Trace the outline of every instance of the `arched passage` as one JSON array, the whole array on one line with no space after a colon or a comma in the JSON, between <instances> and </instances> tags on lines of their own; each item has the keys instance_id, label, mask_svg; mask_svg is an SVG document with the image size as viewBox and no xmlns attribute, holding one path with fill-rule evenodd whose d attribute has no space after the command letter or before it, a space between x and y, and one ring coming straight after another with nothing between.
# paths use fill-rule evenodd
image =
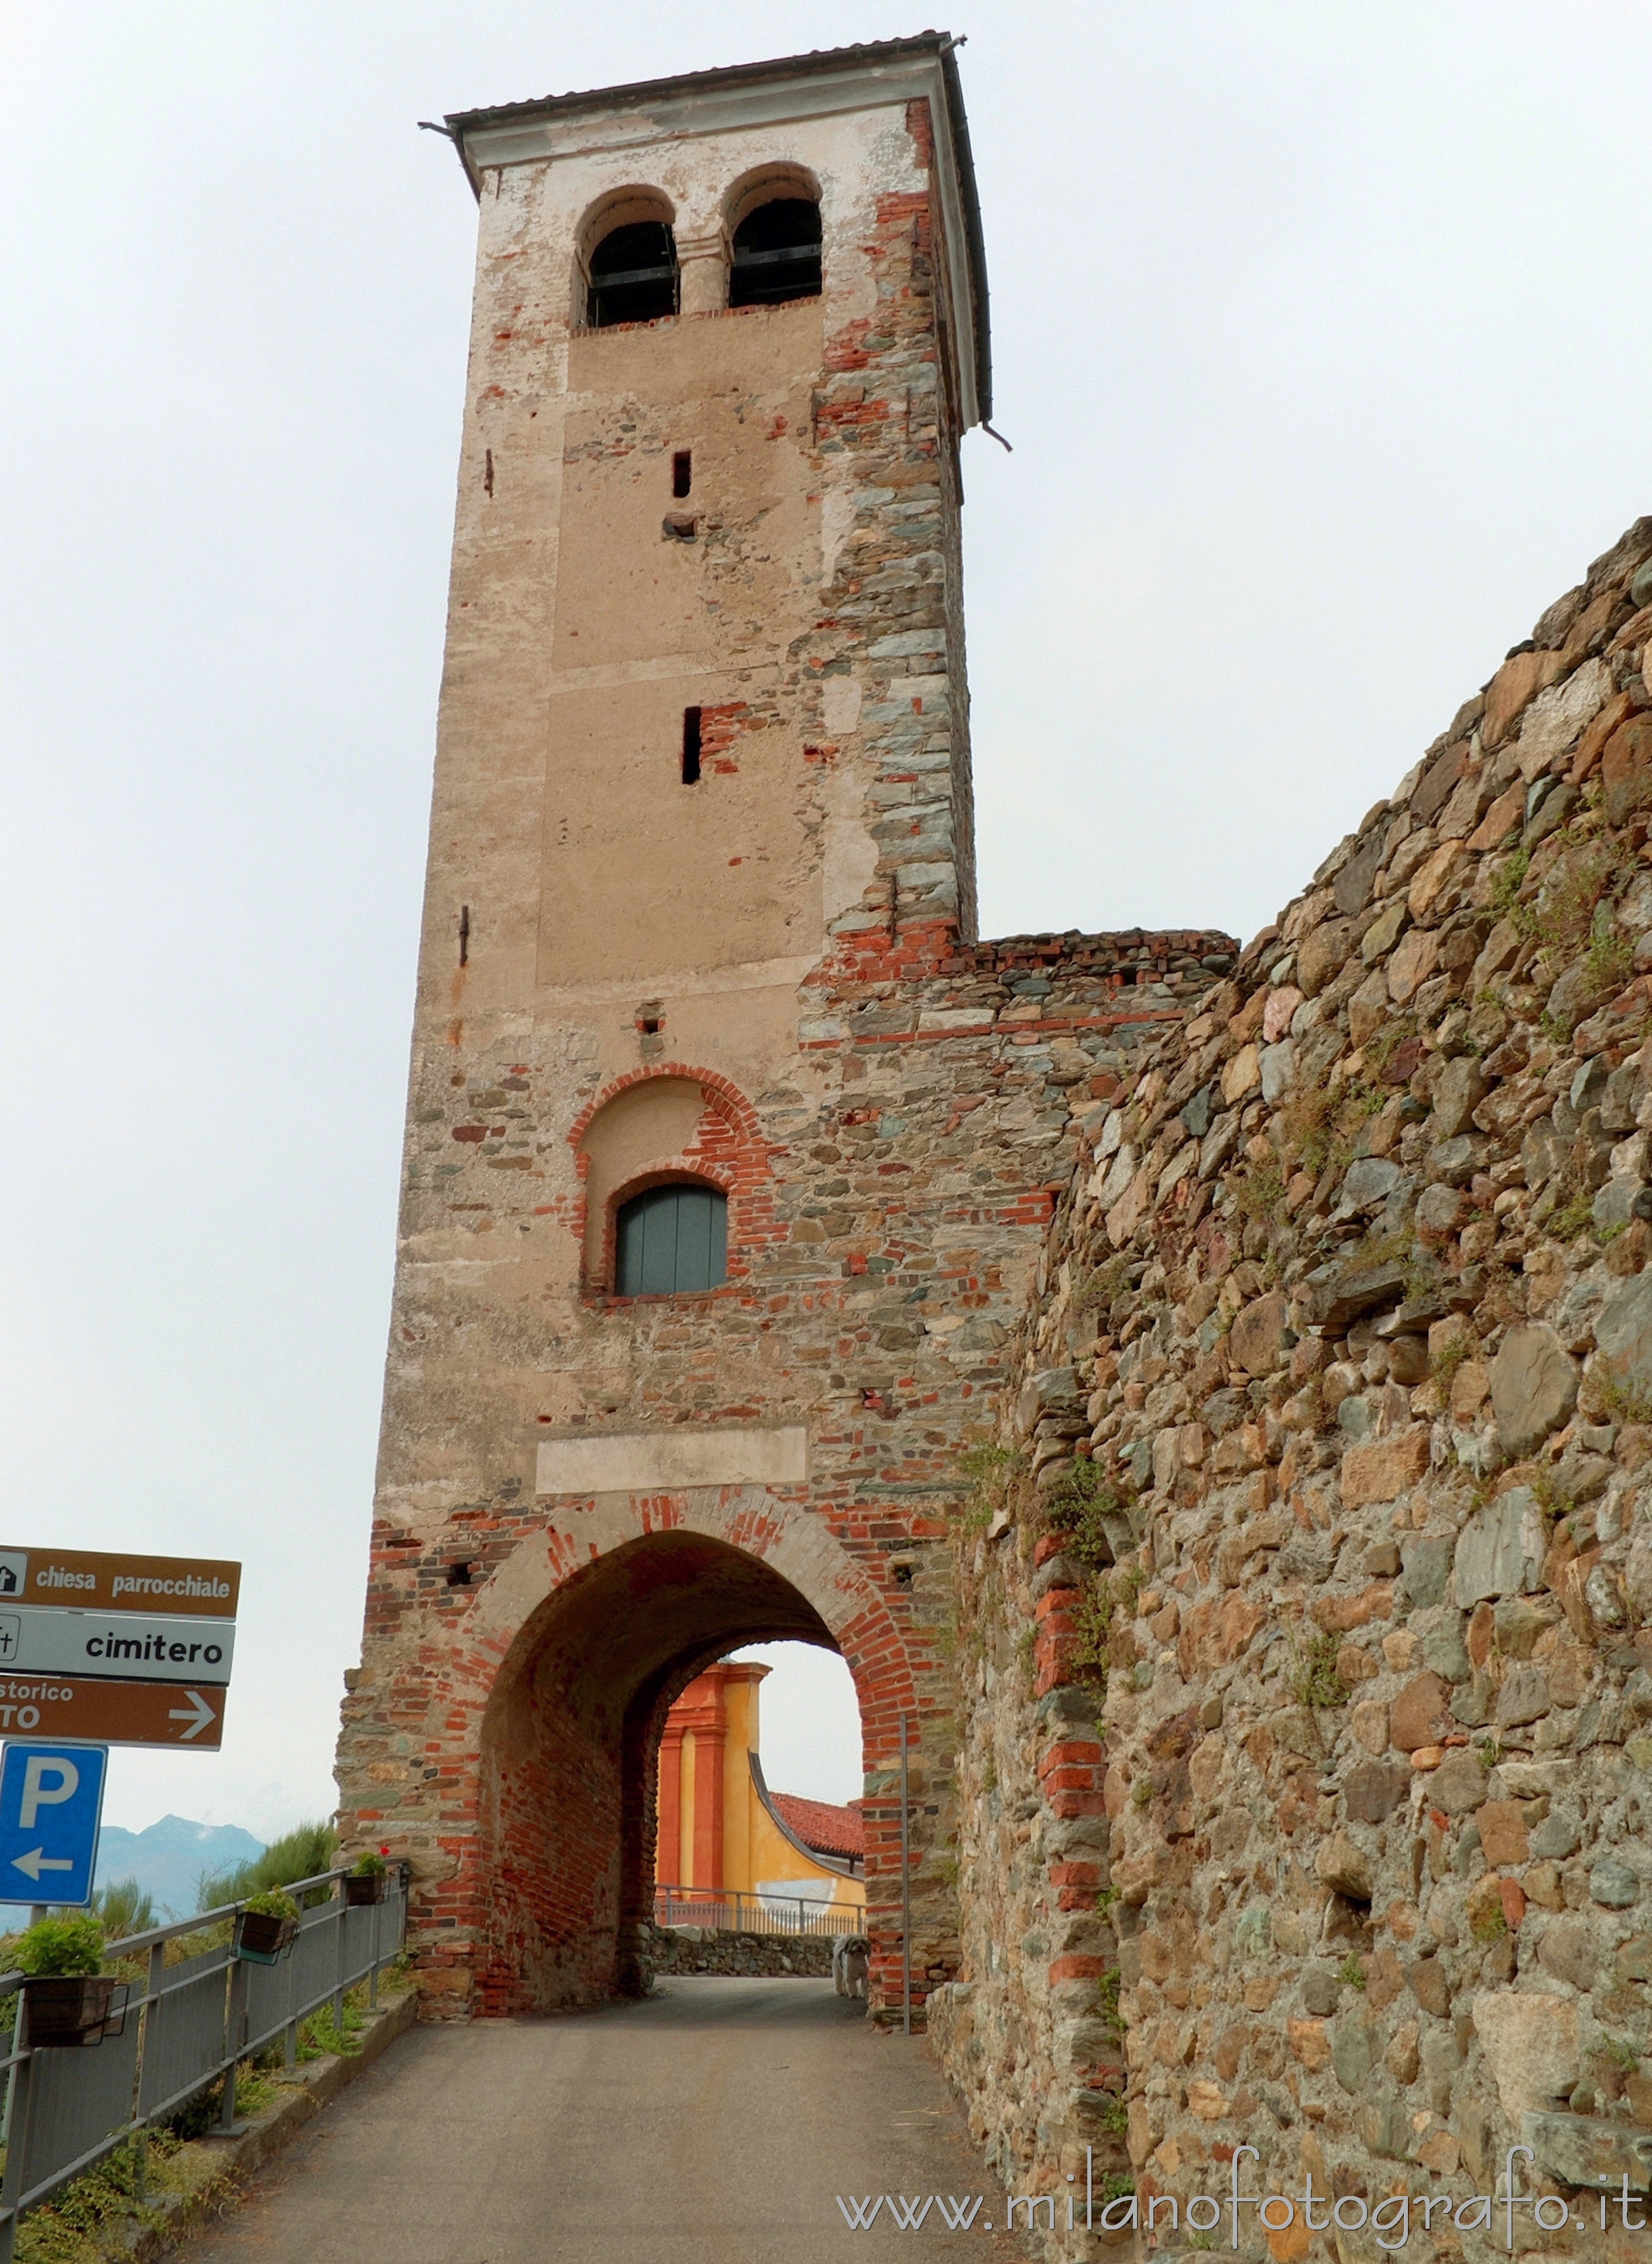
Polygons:
<instances>
[{"instance_id":1,"label":"arched passage","mask_svg":"<svg viewBox=\"0 0 1652 2264\"><path fill-rule=\"evenodd\" d=\"M488 2014L548 2009L632 1992L645 1985L639 1952L642 1922L651 1909L656 1824L654 1774L661 1731L672 1702L703 1667L743 1643L792 1639L841 1651L855 1677L868 1767L887 1757L892 1726L912 1700L906 1663L880 1602L854 1578L816 1579L837 1551L814 1520L814 1544L793 1580L761 1550L779 1527L735 1512L757 1547L682 1523L636 1533L567 1574L525 1617L501 1663L482 1720L475 1876L478 2007Z\"/></svg>"}]
</instances>

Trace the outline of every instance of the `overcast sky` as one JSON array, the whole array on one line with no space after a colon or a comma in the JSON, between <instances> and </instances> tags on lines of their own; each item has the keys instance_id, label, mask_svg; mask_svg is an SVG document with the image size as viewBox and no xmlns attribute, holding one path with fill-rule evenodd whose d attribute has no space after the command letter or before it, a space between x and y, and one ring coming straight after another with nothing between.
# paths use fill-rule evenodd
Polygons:
<instances>
[{"instance_id":1,"label":"overcast sky","mask_svg":"<svg viewBox=\"0 0 1652 2264\"><path fill-rule=\"evenodd\" d=\"M224 1755L116 1756L109 1819L141 1827L167 1809L268 1832L330 1805L337 1698L358 1646L475 214L453 150L414 122L450 110L909 32L922 20L857 0L588 7L431 0L14 0L0 17L6 91L4 388L4 985L0 990L7 1217L0 1244L6 1540L238 1555L248 1570ZM1394 0L1363 8L1266 0L982 0L957 19L990 263L1000 449L979 433L965 444L969 628L985 932L1183 922L1255 932L1598 551L1651 502L1648 19L1643 0ZM785 1731L777 1677L768 1685L771 1781L843 1796L843 1729Z\"/></svg>"}]
</instances>

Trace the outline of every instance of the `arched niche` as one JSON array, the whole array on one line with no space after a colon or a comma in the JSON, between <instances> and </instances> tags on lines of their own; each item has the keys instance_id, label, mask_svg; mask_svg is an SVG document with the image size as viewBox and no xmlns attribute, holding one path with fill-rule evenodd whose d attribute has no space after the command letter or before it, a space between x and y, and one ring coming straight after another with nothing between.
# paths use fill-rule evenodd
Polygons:
<instances>
[{"instance_id":1,"label":"arched niche","mask_svg":"<svg viewBox=\"0 0 1652 2264\"><path fill-rule=\"evenodd\" d=\"M729 1272L739 1272L738 1250L743 1224L740 1183L753 1145L747 1114L720 1084L681 1069L631 1080L602 1101L576 1133L576 1147L586 1193L581 1269L587 1294L606 1295L615 1285L615 1218L620 1206L655 1186L685 1181L720 1189L728 1197L727 1228Z\"/></svg>"}]
</instances>

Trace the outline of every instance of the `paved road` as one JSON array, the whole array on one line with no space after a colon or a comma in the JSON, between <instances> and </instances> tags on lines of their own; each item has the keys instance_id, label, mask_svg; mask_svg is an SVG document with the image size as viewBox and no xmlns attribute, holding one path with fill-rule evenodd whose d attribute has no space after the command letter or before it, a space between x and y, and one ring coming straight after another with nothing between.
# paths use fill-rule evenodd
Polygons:
<instances>
[{"instance_id":1,"label":"paved road","mask_svg":"<svg viewBox=\"0 0 1652 2264\"><path fill-rule=\"evenodd\" d=\"M1004 2264L1031 2253L1023 2236L1003 2234L1001 2194L985 2172L922 2041L873 2035L860 2007L818 1980L699 1977L667 1980L651 2000L571 2017L419 2028L398 2042L257 2181L235 2214L189 2244L185 2264L809 2264L924 2258ZM868 2231L848 2230L834 2196L984 2196L972 2231L948 2232L931 2206L917 2247L881 2208Z\"/></svg>"}]
</instances>

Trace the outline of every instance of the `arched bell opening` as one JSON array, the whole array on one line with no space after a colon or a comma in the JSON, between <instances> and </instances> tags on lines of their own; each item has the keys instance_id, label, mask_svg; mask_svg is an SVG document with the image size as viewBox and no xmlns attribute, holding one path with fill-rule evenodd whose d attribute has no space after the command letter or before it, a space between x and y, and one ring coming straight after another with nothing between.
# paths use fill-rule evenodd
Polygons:
<instances>
[{"instance_id":1,"label":"arched bell opening","mask_svg":"<svg viewBox=\"0 0 1652 2264\"><path fill-rule=\"evenodd\" d=\"M593 330L656 321L677 314L680 300L680 277L672 204L661 192L649 187L632 186L608 194L587 213L576 233L575 326Z\"/></svg>"},{"instance_id":2,"label":"arched bell opening","mask_svg":"<svg viewBox=\"0 0 1652 2264\"><path fill-rule=\"evenodd\" d=\"M797 196L780 196L757 206L734 230L728 303L735 308L763 304L778 304L821 295L822 280L821 214L817 202Z\"/></svg>"}]
</instances>

